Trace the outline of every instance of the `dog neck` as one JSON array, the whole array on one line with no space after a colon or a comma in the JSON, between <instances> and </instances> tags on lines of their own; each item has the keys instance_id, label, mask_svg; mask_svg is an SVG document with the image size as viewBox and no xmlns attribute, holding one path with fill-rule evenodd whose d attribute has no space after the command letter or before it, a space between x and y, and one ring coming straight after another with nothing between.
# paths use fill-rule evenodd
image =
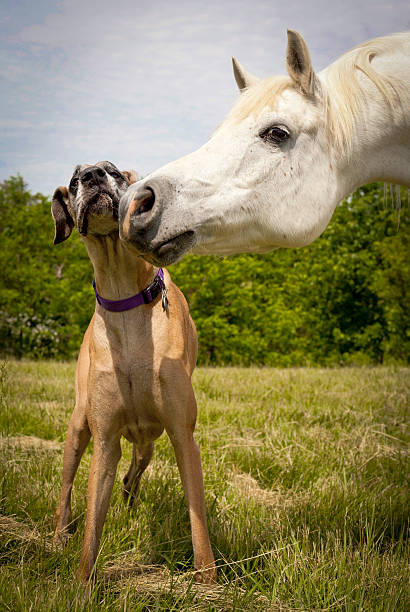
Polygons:
<instances>
[{"instance_id":1,"label":"dog neck","mask_svg":"<svg viewBox=\"0 0 410 612\"><path fill-rule=\"evenodd\" d=\"M106 236L98 236L88 235L82 238L93 266L97 289L100 295L106 299L117 300L135 295L147 287L153 280L157 270L154 266L141 258L120 240L119 233L115 232Z\"/></svg>"}]
</instances>

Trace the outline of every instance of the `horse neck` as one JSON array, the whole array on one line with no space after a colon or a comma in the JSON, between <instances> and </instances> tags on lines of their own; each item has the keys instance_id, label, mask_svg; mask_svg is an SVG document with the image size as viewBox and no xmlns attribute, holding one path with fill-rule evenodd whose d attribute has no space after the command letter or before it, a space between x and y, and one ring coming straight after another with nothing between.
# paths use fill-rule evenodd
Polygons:
<instances>
[{"instance_id":1,"label":"horse neck","mask_svg":"<svg viewBox=\"0 0 410 612\"><path fill-rule=\"evenodd\" d=\"M400 138L395 138L395 134L387 131L382 137L369 139L364 132L362 141L358 140L350 157L344 160L339 171L339 199L341 199L364 184L372 182L386 182L410 187L410 151L409 147L410 133L407 142L400 142Z\"/></svg>"},{"instance_id":2,"label":"horse neck","mask_svg":"<svg viewBox=\"0 0 410 612\"><path fill-rule=\"evenodd\" d=\"M342 197L351 192L361 185L372 181L382 181L400 184L410 188L410 37L395 37L400 41L397 50L375 57L371 65L383 79L385 75L386 91L390 93L390 99L362 72L357 70L355 75L360 86L360 108L352 115L353 121L352 143L350 154L341 157L338 163ZM389 81L393 84L394 90L389 86ZM326 80L326 69L324 75Z\"/></svg>"},{"instance_id":3,"label":"horse neck","mask_svg":"<svg viewBox=\"0 0 410 612\"><path fill-rule=\"evenodd\" d=\"M106 236L95 236L89 235L83 238L85 244L94 269L95 280L98 292L106 299L117 300L125 298L140 292L153 281L157 270L150 264L141 258L120 240L117 232Z\"/></svg>"}]
</instances>

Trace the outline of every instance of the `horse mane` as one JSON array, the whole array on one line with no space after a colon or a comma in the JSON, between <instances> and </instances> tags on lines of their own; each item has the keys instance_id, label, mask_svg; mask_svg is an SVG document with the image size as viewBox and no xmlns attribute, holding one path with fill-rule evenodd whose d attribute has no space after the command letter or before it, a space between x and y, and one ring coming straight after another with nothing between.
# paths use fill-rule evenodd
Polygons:
<instances>
[{"instance_id":1,"label":"horse mane","mask_svg":"<svg viewBox=\"0 0 410 612\"><path fill-rule=\"evenodd\" d=\"M336 154L351 156L353 136L357 120L365 118L367 100L369 93L366 89L367 80L359 77L363 75L372 82L380 93L386 104L386 117L396 122L402 118L404 110L408 104L404 102L407 94L404 82L392 75L382 74L373 68L372 63L374 58L393 51L399 47L402 39L407 34L396 34L391 36L374 39L357 46L343 55L326 69L323 74L326 84L325 104L326 110L326 126Z\"/></svg>"}]
</instances>

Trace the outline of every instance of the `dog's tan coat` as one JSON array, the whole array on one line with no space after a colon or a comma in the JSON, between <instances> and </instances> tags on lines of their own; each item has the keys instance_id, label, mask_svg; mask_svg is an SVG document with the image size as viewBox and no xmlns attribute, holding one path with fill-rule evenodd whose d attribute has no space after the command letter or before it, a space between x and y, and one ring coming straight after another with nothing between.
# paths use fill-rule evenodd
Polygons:
<instances>
[{"instance_id":1,"label":"dog's tan coat","mask_svg":"<svg viewBox=\"0 0 410 612\"><path fill-rule=\"evenodd\" d=\"M198 580L206 582L216 580L216 571L207 529L200 454L193 437L197 410L191 379L197 356L197 335L184 296L171 281L168 272L164 270L169 302L168 312L163 310L160 297L150 304L119 313L106 311L97 302L94 314L84 337L78 360L76 375L76 404L70 421L65 445L61 499L56 515L55 542L62 543L72 522L71 494L74 477L83 453L92 435L94 444L89 479L85 533L79 571L82 580L87 581L93 572L104 522L121 453L120 440L123 436L133 443L133 460L124 481L124 496L133 502L141 476L152 455L155 440L165 428L173 445L189 510L191 524L195 566ZM120 241L116 232L106 236L87 235L83 239L94 268L97 288L103 298L115 300L138 293L153 280L157 270Z\"/></svg>"}]
</instances>

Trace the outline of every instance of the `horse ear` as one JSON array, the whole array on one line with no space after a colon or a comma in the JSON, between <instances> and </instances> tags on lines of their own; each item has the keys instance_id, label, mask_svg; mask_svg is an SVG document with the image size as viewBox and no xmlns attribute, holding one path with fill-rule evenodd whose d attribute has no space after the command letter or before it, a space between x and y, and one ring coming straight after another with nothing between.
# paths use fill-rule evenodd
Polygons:
<instances>
[{"instance_id":1,"label":"horse ear","mask_svg":"<svg viewBox=\"0 0 410 612\"><path fill-rule=\"evenodd\" d=\"M286 61L288 73L291 78L304 94L312 96L320 89L319 82L314 71L311 60L309 51L306 42L298 32L287 29L288 40Z\"/></svg>"},{"instance_id":2,"label":"horse ear","mask_svg":"<svg viewBox=\"0 0 410 612\"><path fill-rule=\"evenodd\" d=\"M232 57L233 69L235 79L238 86L241 92L259 81L259 78L246 71L241 65L235 57Z\"/></svg>"},{"instance_id":3,"label":"horse ear","mask_svg":"<svg viewBox=\"0 0 410 612\"><path fill-rule=\"evenodd\" d=\"M121 173L125 176L128 183L130 185L138 181L139 179L138 173L133 170L125 170Z\"/></svg>"},{"instance_id":4,"label":"horse ear","mask_svg":"<svg viewBox=\"0 0 410 612\"><path fill-rule=\"evenodd\" d=\"M59 186L55 191L52 198L51 211L54 221L55 228L54 245L58 244L68 239L71 234L74 223L73 219L69 211L69 206L68 191L67 187Z\"/></svg>"}]
</instances>

